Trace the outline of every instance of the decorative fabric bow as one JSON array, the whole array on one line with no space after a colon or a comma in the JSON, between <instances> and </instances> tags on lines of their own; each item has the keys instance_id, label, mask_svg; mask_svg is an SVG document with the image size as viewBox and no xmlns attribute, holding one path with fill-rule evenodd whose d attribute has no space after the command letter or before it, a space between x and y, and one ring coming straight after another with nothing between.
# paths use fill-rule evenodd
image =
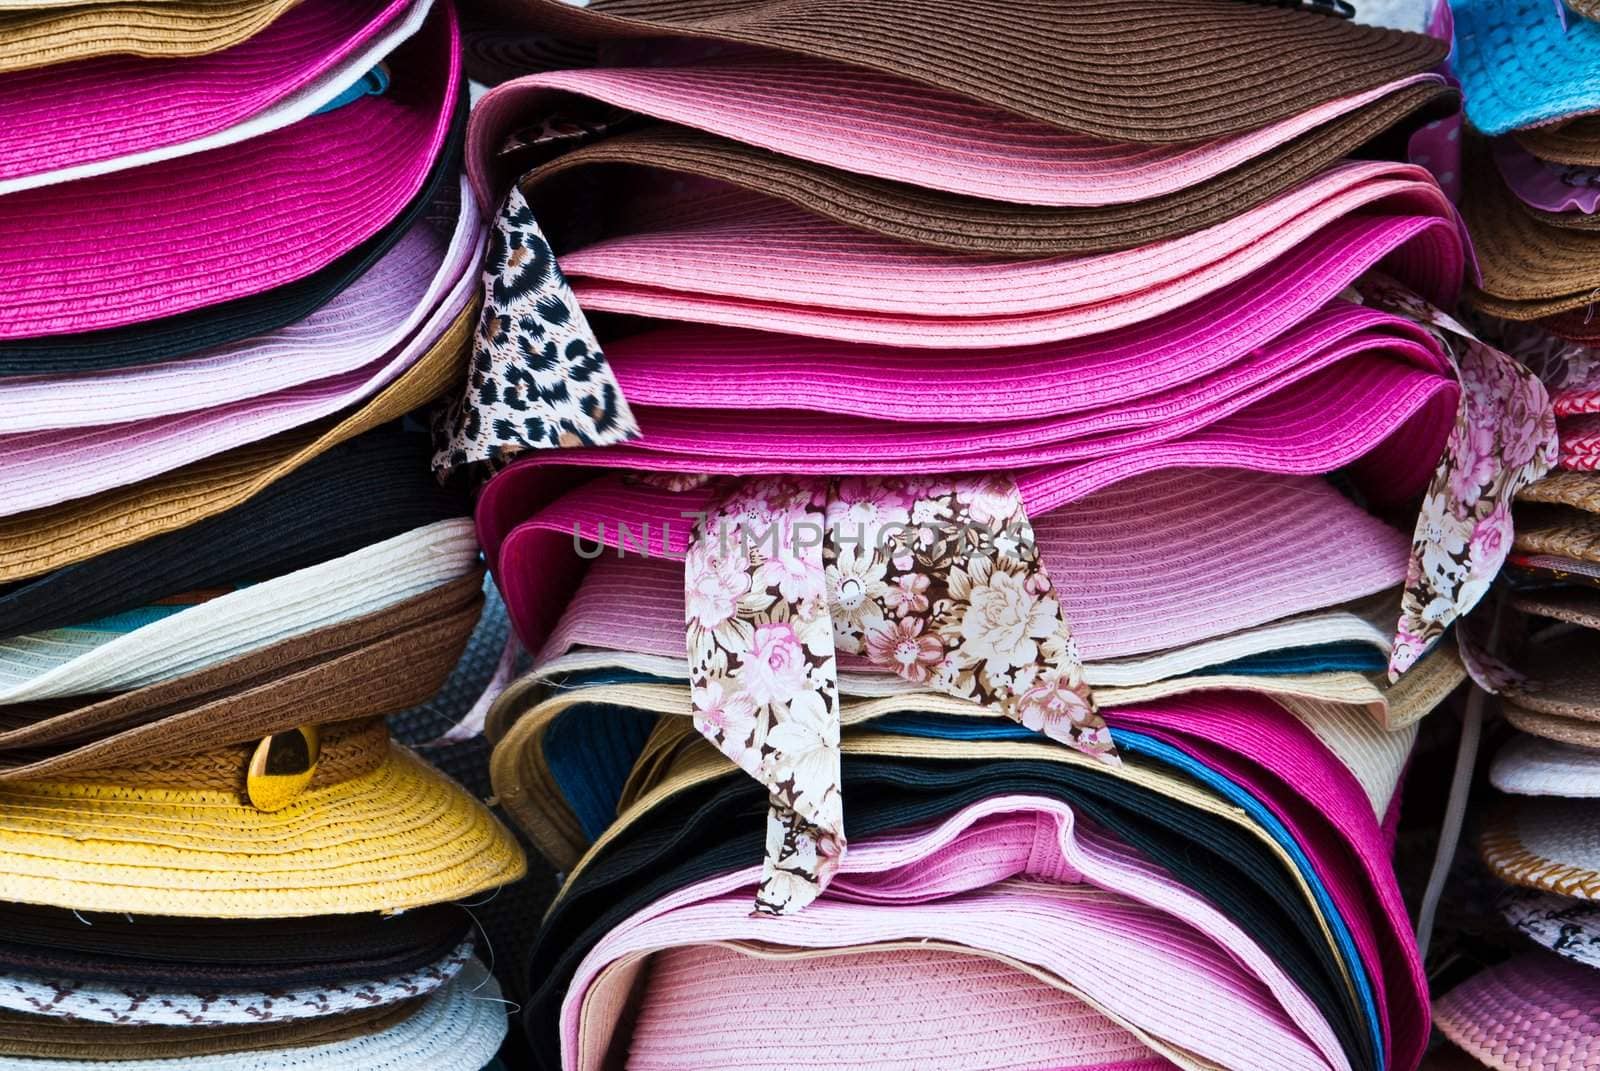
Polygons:
<instances>
[{"instance_id":1,"label":"decorative fabric bow","mask_svg":"<svg viewBox=\"0 0 1600 1071\"><path fill-rule=\"evenodd\" d=\"M1506 354L1486 344L1445 313L1386 277L1369 276L1357 286L1365 302L1410 318L1430 330L1456 365L1462 388L1455 427L1427 491L1416 525L1398 626L1389 664L1390 679L1397 679L1435 645L1447 628L1481 601L1508 556L1513 539L1511 505L1517 493L1549 472L1558 457L1555 418L1547 391L1536 375Z\"/></svg>"},{"instance_id":2,"label":"decorative fabric bow","mask_svg":"<svg viewBox=\"0 0 1600 1071\"><path fill-rule=\"evenodd\" d=\"M685 578L687 641L695 725L712 743L771 790L767 850L756 911L775 915L796 911L817 897L837 870L846 847L841 796L837 662L841 653L942 693L970 700L1108 763L1119 763L1108 729L1094 707L1060 602L1042 565L1016 485L1007 477L950 478L749 479L737 483L699 525L688 549Z\"/></svg>"}]
</instances>

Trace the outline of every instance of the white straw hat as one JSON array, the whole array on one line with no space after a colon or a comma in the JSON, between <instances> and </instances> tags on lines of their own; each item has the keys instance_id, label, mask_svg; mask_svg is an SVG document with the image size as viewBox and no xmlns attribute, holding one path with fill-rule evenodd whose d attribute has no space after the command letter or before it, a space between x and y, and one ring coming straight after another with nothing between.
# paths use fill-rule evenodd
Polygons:
<instances>
[{"instance_id":1,"label":"white straw hat","mask_svg":"<svg viewBox=\"0 0 1600 1071\"><path fill-rule=\"evenodd\" d=\"M1490 770L1490 779L1494 786L1504 792L1522 795L1582 798L1600 798L1600 751L1576 746L1525 734L1518 734L1505 744L1496 755Z\"/></svg>"}]
</instances>

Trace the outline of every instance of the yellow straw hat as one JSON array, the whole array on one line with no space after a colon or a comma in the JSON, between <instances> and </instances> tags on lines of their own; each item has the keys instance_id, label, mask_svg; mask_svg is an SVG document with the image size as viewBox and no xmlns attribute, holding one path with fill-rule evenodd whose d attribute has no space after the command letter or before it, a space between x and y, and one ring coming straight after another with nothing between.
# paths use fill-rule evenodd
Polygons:
<instances>
[{"instance_id":1,"label":"yellow straw hat","mask_svg":"<svg viewBox=\"0 0 1600 1071\"><path fill-rule=\"evenodd\" d=\"M201 55L234 46L261 31L294 4L296 0L121 0L112 3L66 4L32 3L25 6L0 3L0 73L107 55L125 54L151 58L171 58Z\"/></svg>"},{"instance_id":2,"label":"yellow straw hat","mask_svg":"<svg viewBox=\"0 0 1600 1071\"><path fill-rule=\"evenodd\" d=\"M477 799L409 751L390 742L384 721L378 719L327 728L310 752L302 788L256 807L262 745L227 748L199 755L87 773L68 779L0 785L0 901L40 904L69 909L216 918L256 918L395 911L463 898L517 880L526 872L523 854L510 834Z\"/></svg>"},{"instance_id":3,"label":"yellow straw hat","mask_svg":"<svg viewBox=\"0 0 1600 1071\"><path fill-rule=\"evenodd\" d=\"M357 409L195 463L162 476L86 498L0 519L0 584L44 573L203 520L244 502L275 481L334 446L432 401L460 378L466 365L476 313L476 302L462 311L434 344L409 370Z\"/></svg>"}]
</instances>

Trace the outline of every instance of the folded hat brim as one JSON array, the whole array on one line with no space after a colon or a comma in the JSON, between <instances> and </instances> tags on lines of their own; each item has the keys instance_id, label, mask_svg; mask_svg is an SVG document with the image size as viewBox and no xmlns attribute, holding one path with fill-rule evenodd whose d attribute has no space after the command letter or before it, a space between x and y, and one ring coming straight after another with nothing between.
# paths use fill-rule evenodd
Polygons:
<instances>
[{"instance_id":1,"label":"folded hat brim","mask_svg":"<svg viewBox=\"0 0 1600 1071\"><path fill-rule=\"evenodd\" d=\"M1580 117L1564 123L1535 126L1514 131L1512 135L1521 146L1537 158L1552 163L1591 167L1600 165L1600 116Z\"/></svg>"},{"instance_id":2,"label":"folded hat brim","mask_svg":"<svg viewBox=\"0 0 1600 1071\"><path fill-rule=\"evenodd\" d=\"M1433 1020L1443 1034L1486 1067L1499 1071L1519 1071L1532 1068L1589 1067L1600 1063L1600 1016L1595 1013L1591 969L1545 952L1527 953L1482 971L1445 994L1435 1004Z\"/></svg>"},{"instance_id":3,"label":"folded hat brim","mask_svg":"<svg viewBox=\"0 0 1600 1071\"><path fill-rule=\"evenodd\" d=\"M1479 847L1484 862L1495 876L1511 884L1588 900L1600 900L1600 842L1596 838L1600 804L1592 800L1541 798L1503 798L1486 823Z\"/></svg>"}]
</instances>

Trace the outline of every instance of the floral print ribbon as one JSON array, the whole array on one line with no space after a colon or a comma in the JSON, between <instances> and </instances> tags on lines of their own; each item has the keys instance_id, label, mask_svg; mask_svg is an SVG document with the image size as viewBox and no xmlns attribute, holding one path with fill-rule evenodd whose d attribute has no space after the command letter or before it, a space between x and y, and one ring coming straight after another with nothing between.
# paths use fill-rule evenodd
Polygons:
<instances>
[{"instance_id":1,"label":"floral print ribbon","mask_svg":"<svg viewBox=\"0 0 1600 1071\"><path fill-rule=\"evenodd\" d=\"M473 462L499 463L522 450L612 444L639 438L640 432L601 348L520 188L513 187L494 221L483 271L483 304L473 343L473 358L464 392L436 417L434 470L442 476Z\"/></svg>"},{"instance_id":2,"label":"floral print ribbon","mask_svg":"<svg viewBox=\"0 0 1600 1071\"><path fill-rule=\"evenodd\" d=\"M780 915L801 909L824 889L846 851L840 778L837 660L841 652L943 693L971 700L1110 764L1119 761L1107 727L1095 711L1065 616L1044 569L1015 484L1003 477L952 478L752 479L738 482L701 521L687 553L685 580L687 636L694 720L701 733L771 791L766 856L756 911Z\"/></svg>"},{"instance_id":3,"label":"floral print ribbon","mask_svg":"<svg viewBox=\"0 0 1600 1071\"><path fill-rule=\"evenodd\" d=\"M1391 280L1373 275L1360 284L1361 297L1368 303L1408 317L1430 330L1456 365L1462 388L1456 423L1429 487L1415 529L1400 618L1388 668L1391 680L1397 679L1435 644L1449 626L1479 603L1508 556L1512 541L1512 504L1515 494L1550 471L1558 455L1555 420L1548 393L1538 377L1504 353L1479 340L1457 321Z\"/></svg>"}]
</instances>

